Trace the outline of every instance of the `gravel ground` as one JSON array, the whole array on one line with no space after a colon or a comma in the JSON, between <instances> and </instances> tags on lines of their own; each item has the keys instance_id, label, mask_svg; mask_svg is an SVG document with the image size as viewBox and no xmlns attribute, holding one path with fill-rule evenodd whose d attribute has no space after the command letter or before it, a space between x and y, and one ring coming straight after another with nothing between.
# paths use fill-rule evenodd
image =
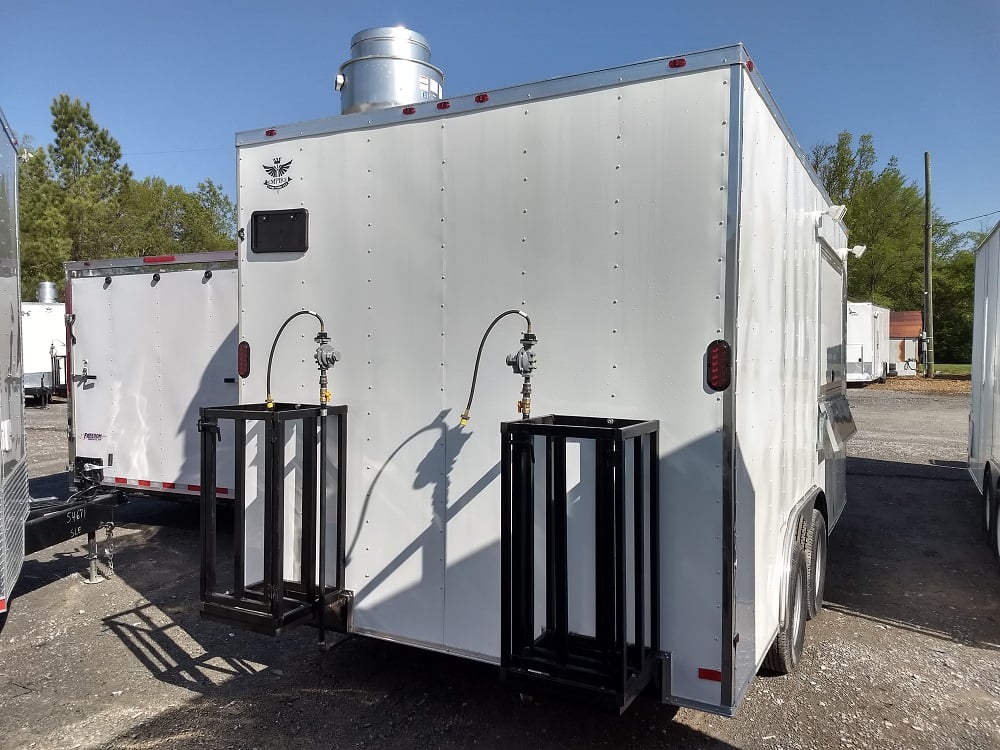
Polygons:
<instances>
[{"instance_id":1,"label":"gravel ground","mask_svg":"<svg viewBox=\"0 0 1000 750\"><path fill-rule=\"evenodd\" d=\"M5 748L181 748L352 747L397 748L480 747L793 748L1000 748L1000 574L978 536L977 491L963 468L969 395L865 388L848 393L860 431L850 444L848 509L831 538L826 611L809 624L803 663L793 676L759 676L734 720L639 700L621 719L565 699L545 698L526 705L500 685L495 668L367 639L345 639L329 654L321 654L307 628L273 640L202 621L197 614L197 508L187 505L140 498L119 510L115 542L116 577L94 587L83 584L84 546L76 540L28 558L0 644L0 744ZM65 405L28 410L33 495L66 495Z\"/></svg>"}]
</instances>

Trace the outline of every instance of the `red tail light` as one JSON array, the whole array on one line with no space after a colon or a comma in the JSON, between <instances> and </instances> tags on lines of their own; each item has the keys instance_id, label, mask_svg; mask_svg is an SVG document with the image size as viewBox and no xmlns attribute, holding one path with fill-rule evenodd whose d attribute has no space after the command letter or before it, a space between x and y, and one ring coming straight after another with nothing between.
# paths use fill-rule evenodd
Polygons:
<instances>
[{"instance_id":1,"label":"red tail light","mask_svg":"<svg viewBox=\"0 0 1000 750\"><path fill-rule=\"evenodd\" d=\"M245 378L249 377L250 371L250 347L249 342L244 340L239 343L238 348L238 373L241 378Z\"/></svg>"},{"instance_id":2,"label":"red tail light","mask_svg":"<svg viewBox=\"0 0 1000 750\"><path fill-rule=\"evenodd\" d=\"M712 342L707 349L707 386L714 391L723 391L730 386L732 378L731 353L731 347L726 341L721 339Z\"/></svg>"}]
</instances>

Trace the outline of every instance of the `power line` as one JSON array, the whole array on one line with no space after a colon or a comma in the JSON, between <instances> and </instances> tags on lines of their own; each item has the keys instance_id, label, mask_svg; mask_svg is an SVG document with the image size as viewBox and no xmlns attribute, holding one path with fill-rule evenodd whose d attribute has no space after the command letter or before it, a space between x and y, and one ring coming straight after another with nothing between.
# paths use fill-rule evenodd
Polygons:
<instances>
[{"instance_id":1,"label":"power line","mask_svg":"<svg viewBox=\"0 0 1000 750\"><path fill-rule=\"evenodd\" d=\"M233 149L230 147L218 147L216 148L184 149L180 150L149 151L145 152L131 152L123 154L123 158L134 156L149 155L157 155L174 154L219 151L229 151Z\"/></svg>"},{"instance_id":2,"label":"power line","mask_svg":"<svg viewBox=\"0 0 1000 750\"><path fill-rule=\"evenodd\" d=\"M950 222L945 223L944 226L951 226L973 220L987 217L996 214L1000 214L1000 210L996 210L991 212L976 216L971 217L964 219L956 221Z\"/></svg>"}]
</instances>

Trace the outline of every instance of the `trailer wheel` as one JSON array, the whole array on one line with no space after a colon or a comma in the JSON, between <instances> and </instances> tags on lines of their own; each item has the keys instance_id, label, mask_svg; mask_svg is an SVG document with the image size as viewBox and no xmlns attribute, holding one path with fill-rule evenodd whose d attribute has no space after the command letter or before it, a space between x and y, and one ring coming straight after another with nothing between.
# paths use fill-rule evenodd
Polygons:
<instances>
[{"instance_id":1,"label":"trailer wheel","mask_svg":"<svg viewBox=\"0 0 1000 750\"><path fill-rule=\"evenodd\" d=\"M825 576L827 561L827 529L825 520L821 512L817 509L813 509L809 522L802 524L802 530L800 534L802 548L805 554L807 571L807 610L808 618L812 620L822 609L824 600Z\"/></svg>"},{"instance_id":2,"label":"trailer wheel","mask_svg":"<svg viewBox=\"0 0 1000 750\"><path fill-rule=\"evenodd\" d=\"M992 526L993 532L990 539L990 545L995 559L1000 558L1000 504L994 498L993 507Z\"/></svg>"},{"instance_id":3,"label":"trailer wheel","mask_svg":"<svg viewBox=\"0 0 1000 750\"><path fill-rule=\"evenodd\" d=\"M982 518L982 526L983 534L988 546L996 554L997 548L995 529L995 519L997 506L993 481L988 469L984 479L983 495Z\"/></svg>"},{"instance_id":4,"label":"trailer wheel","mask_svg":"<svg viewBox=\"0 0 1000 750\"><path fill-rule=\"evenodd\" d=\"M794 670L799 664L803 650L807 615L807 571L805 555L801 547L797 543L792 545L787 592L786 613L785 621L780 624L777 636L764 661L764 668L778 674L786 674Z\"/></svg>"}]
</instances>

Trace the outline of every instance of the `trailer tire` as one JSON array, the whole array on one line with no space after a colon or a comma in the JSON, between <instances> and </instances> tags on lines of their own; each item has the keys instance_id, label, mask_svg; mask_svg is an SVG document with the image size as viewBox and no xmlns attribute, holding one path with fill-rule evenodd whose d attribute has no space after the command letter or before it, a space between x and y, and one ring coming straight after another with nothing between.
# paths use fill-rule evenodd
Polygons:
<instances>
[{"instance_id":1,"label":"trailer tire","mask_svg":"<svg viewBox=\"0 0 1000 750\"><path fill-rule=\"evenodd\" d=\"M809 522L802 524L801 539L801 545L805 555L807 571L807 612L810 620L823 610L825 579L827 560L827 529L825 520L821 512L817 509L813 509Z\"/></svg>"},{"instance_id":2,"label":"trailer tire","mask_svg":"<svg viewBox=\"0 0 1000 750\"><path fill-rule=\"evenodd\" d=\"M997 509L996 494L991 473L988 469L984 477L983 493L983 502L981 514L982 522L981 526L983 535L988 547L995 553L997 552L997 546L995 530L995 521Z\"/></svg>"},{"instance_id":3,"label":"trailer tire","mask_svg":"<svg viewBox=\"0 0 1000 750\"><path fill-rule=\"evenodd\" d=\"M992 532L990 540L990 547L993 553L994 559L1000 559L1000 502L997 502L994 496L992 523Z\"/></svg>"},{"instance_id":4,"label":"trailer tire","mask_svg":"<svg viewBox=\"0 0 1000 750\"><path fill-rule=\"evenodd\" d=\"M798 543L793 543L789 563L789 578L786 596L785 621L780 623L777 636L764 661L764 668L778 674L788 674L798 666L803 652L807 614L807 570L805 554Z\"/></svg>"}]
</instances>

